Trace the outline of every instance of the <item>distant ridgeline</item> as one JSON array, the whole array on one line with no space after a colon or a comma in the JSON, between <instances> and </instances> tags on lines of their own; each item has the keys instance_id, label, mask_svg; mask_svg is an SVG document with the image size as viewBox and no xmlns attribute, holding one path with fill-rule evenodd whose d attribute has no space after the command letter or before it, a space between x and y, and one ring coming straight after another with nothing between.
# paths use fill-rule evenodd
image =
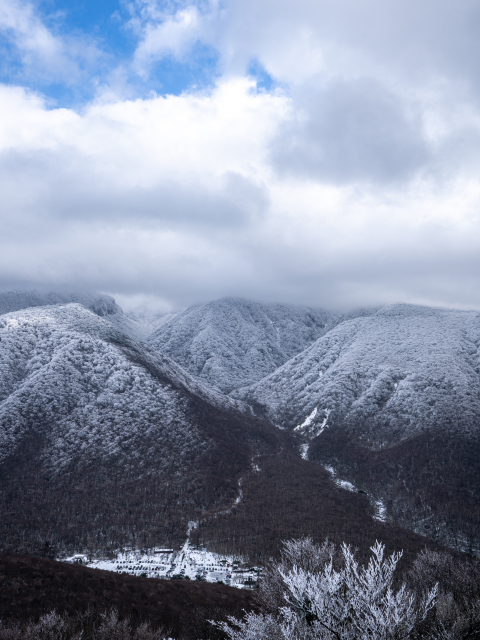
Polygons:
<instances>
[{"instance_id":1,"label":"distant ridgeline","mask_svg":"<svg viewBox=\"0 0 480 640\"><path fill-rule=\"evenodd\" d=\"M290 305L264 305L230 297L163 317L128 317L108 295L0 292L0 547L5 550L60 557L82 554L115 558L120 549L182 548L190 520L199 524L189 532L191 545L260 564L277 553L282 540L311 534L315 540L345 541L366 550L377 539L385 542L389 551L403 547L406 562L428 542L480 555L480 314L399 304L345 315Z\"/></svg>"}]
</instances>

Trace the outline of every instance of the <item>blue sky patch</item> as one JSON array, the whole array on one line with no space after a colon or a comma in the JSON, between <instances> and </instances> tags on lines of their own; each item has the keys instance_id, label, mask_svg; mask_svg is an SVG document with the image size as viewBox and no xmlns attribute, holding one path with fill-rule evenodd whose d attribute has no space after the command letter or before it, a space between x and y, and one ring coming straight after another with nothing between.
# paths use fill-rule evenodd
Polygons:
<instances>
[{"instance_id":1,"label":"blue sky patch","mask_svg":"<svg viewBox=\"0 0 480 640\"><path fill-rule=\"evenodd\" d=\"M56 69L56 57L50 65L43 65L42 60L31 56L28 51L22 50L22 42L12 33L5 31L0 36L0 82L7 84L20 84L40 92L50 99L53 106L74 108L94 98L100 86L108 86L114 77L122 77L127 95L145 98L153 91L159 95L179 95L186 91L202 89L214 85L219 73L219 52L214 48L197 41L190 49L188 54L179 59L170 54L150 65L148 76L144 78L137 74L131 64L140 38L128 24L132 16L125 3L114 0L97 1L83 0L73 3L69 0L46 0L35 5L38 18L58 41L63 43L63 53L74 72Z\"/></svg>"},{"instance_id":2,"label":"blue sky patch","mask_svg":"<svg viewBox=\"0 0 480 640\"><path fill-rule=\"evenodd\" d=\"M272 90L276 84L274 79L266 70L257 59L253 59L250 63L247 69L247 74L252 77L256 80L258 90L264 90L268 92Z\"/></svg>"},{"instance_id":3,"label":"blue sky patch","mask_svg":"<svg viewBox=\"0 0 480 640\"><path fill-rule=\"evenodd\" d=\"M178 95L190 89L202 89L213 85L218 75L219 54L216 50L201 43L197 43L191 51L186 60L179 60L171 56L165 57L151 68L148 84L149 90L153 90L162 95Z\"/></svg>"}]
</instances>

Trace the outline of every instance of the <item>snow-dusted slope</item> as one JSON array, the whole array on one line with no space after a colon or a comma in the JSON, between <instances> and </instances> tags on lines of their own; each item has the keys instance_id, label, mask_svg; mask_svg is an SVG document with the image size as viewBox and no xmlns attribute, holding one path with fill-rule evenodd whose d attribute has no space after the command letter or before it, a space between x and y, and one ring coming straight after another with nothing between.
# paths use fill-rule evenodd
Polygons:
<instances>
[{"instance_id":1,"label":"snow-dusted slope","mask_svg":"<svg viewBox=\"0 0 480 640\"><path fill-rule=\"evenodd\" d=\"M197 517L206 510L230 504L237 494L237 477L251 467L250 431L258 443L277 441L272 427L251 416L250 409L193 379L169 358L146 347L112 325L109 318L98 316L79 303L27 308L0 316L0 546L38 552L37 541L53 540L58 550L106 549L114 545L134 544L140 534L145 545L169 544L185 535L186 522Z\"/></svg>"},{"instance_id":2,"label":"snow-dusted slope","mask_svg":"<svg viewBox=\"0 0 480 640\"><path fill-rule=\"evenodd\" d=\"M263 406L268 417L276 424L314 435L320 431L341 423L356 430L356 437L371 448L379 448L388 443L396 442L431 427L447 427L452 430L480 432L480 313L439 309L402 304L385 307L373 315L343 322L263 380L249 388L238 390L233 395L257 406Z\"/></svg>"},{"instance_id":3,"label":"snow-dusted slope","mask_svg":"<svg viewBox=\"0 0 480 640\"><path fill-rule=\"evenodd\" d=\"M151 331L147 324L125 315L112 297L104 294L94 294L82 292L71 293L45 292L33 290L2 290L0 294L0 315L29 308L77 303L88 309L97 315L106 319L119 329L134 338L140 340L145 340Z\"/></svg>"},{"instance_id":4,"label":"snow-dusted slope","mask_svg":"<svg viewBox=\"0 0 480 640\"><path fill-rule=\"evenodd\" d=\"M392 305L379 310L375 315L343 322L269 376L249 388L237 390L233 395L248 402L278 425L292 430L299 437L299 453L304 457L325 465L335 476L369 494L374 505L381 505L382 516L452 547L480 555L480 476L479 472L480 446L480 313L428 308L410 305Z\"/></svg>"},{"instance_id":5,"label":"snow-dusted slope","mask_svg":"<svg viewBox=\"0 0 480 640\"><path fill-rule=\"evenodd\" d=\"M174 312L162 313L131 312L124 314L137 325L143 326L146 338L150 335L164 324L169 321L178 314Z\"/></svg>"},{"instance_id":6,"label":"snow-dusted slope","mask_svg":"<svg viewBox=\"0 0 480 640\"><path fill-rule=\"evenodd\" d=\"M43 435L41 462L54 474L77 459L81 465L93 459L122 459L125 466L141 451L146 463L151 456L155 456L156 466L171 465L173 459L181 466L186 448L202 450L207 445L186 413L184 395L167 384L163 384L143 366L134 362L121 350L122 335L106 321L79 304L32 308L4 315L0 319L0 461L15 452L32 433ZM146 448L144 443L153 439L162 443L162 447Z\"/></svg>"},{"instance_id":7,"label":"snow-dusted slope","mask_svg":"<svg viewBox=\"0 0 480 640\"><path fill-rule=\"evenodd\" d=\"M205 524L213 514L226 519L249 504L254 506L270 500L269 473L263 473L268 460L277 469L294 469L307 488L309 474L318 477L319 467L297 457L297 445L303 444L306 457L332 465L338 479L372 492L375 501L408 526L419 528L428 516L416 510L416 468L424 470L434 451L444 454L443 438L435 450L430 439L425 445L428 455L412 465L411 449L387 459L353 458L355 467L366 472L352 477L347 434L372 450L403 440L431 426L474 431L480 390L476 387L479 314L396 306L340 324L255 386L237 393L258 408L262 405L277 424L299 428L300 443L289 434L253 416L241 401L225 395L191 376L166 355L132 339L110 321L117 313L98 315L79 303L49 306L33 306L0 315L0 547L44 554L46 544L62 553L174 544L183 538L189 520ZM323 328L320 312L276 306L268 314L262 306L228 299L180 314L184 321L171 325L171 343L181 351L184 329L193 326L188 349L205 354L210 347L216 379L236 381L248 376L248 362L259 376L262 369L275 366L273 355L284 358L314 334L323 332L339 318L326 314ZM480 521L474 518L476 494L460 513L460 493L452 494L450 523L466 512L470 529L455 528L475 537ZM428 474L453 477L458 469L450 464L452 449L448 447L448 465L435 461ZM335 493L332 521L343 521L349 502ZM469 440L455 455L464 467L465 453L474 455L469 467L475 475L478 457ZM252 538L258 517L243 520L236 535ZM437 485L431 483L433 500L424 492L419 503L425 511L436 506ZM391 461L397 458L414 470L403 477ZM302 518L313 524L306 511L293 519L301 531ZM397 491L400 476L408 494L406 498ZM341 439L327 444L328 434L341 433ZM281 505L287 488L276 496L274 505ZM325 477L319 485L328 493L331 483ZM289 505L298 505L293 488ZM405 504L411 515L401 519ZM462 477L461 491L469 483Z\"/></svg>"},{"instance_id":8,"label":"snow-dusted slope","mask_svg":"<svg viewBox=\"0 0 480 640\"><path fill-rule=\"evenodd\" d=\"M0 315L11 312L28 308L70 303L75 302L94 312L97 315L103 317L117 314L122 312L121 308L116 304L114 299L110 296L101 294L93 294L80 292L72 293L45 292L34 290L2 290L0 293Z\"/></svg>"},{"instance_id":9,"label":"snow-dusted slope","mask_svg":"<svg viewBox=\"0 0 480 640\"><path fill-rule=\"evenodd\" d=\"M224 298L207 304L195 306L164 321L150 336L149 343L160 352L169 356L192 375L224 392L258 381L323 335L340 320L341 315L317 309L279 304L266 305L235 298Z\"/></svg>"}]
</instances>

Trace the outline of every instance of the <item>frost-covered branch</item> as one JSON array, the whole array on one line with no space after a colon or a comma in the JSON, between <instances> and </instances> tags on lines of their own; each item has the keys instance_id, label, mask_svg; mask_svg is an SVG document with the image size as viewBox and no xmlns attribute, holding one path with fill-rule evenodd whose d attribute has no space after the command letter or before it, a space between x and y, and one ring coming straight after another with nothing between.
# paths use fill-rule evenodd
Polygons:
<instances>
[{"instance_id":1,"label":"frost-covered branch","mask_svg":"<svg viewBox=\"0 0 480 640\"><path fill-rule=\"evenodd\" d=\"M287 569L285 561L277 569L281 581L283 604L272 614L248 614L243 621L230 618L230 624L224 623L220 626L231 640L267 640L271 638L339 640L401 640L409 637L417 624L424 620L435 603L437 588L436 584L420 599L403 584L395 591L393 585L394 575L401 553L385 557L384 545L378 542L371 548L372 555L366 567L359 565L351 548L345 544L341 546L339 558L335 559L333 545L320 547L307 538L301 554L294 552L299 550L287 542L285 557L290 560L305 558L309 569L296 562ZM321 562L314 563L312 556L315 550L323 557ZM324 557L327 548L330 557Z\"/></svg>"}]
</instances>

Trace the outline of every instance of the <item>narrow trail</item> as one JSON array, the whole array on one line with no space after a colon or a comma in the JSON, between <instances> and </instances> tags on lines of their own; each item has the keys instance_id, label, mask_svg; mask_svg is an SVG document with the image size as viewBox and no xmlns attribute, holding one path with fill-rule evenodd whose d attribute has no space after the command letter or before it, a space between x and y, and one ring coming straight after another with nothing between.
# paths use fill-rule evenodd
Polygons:
<instances>
[{"instance_id":1,"label":"narrow trail","mask_svg":"<svg viewBox=\"0 0 480 640\"><path fill-rule=\"evenodd\" d=\"M231 514L233 508L245 500L242 486L245 476L241 476L237 481L238 493L229 507L216 510L206 514L200 519L196 521L189 521L187 528L187 537L180 553L188 551L189 546L190 536L191 530L198 528L199 525L209 519L214 518L218 515L224 515ZM252 470L249 475L252 473L258 473L262 471L257 461L263 454L257 454L251 457L251 464Z\"/></svg>"}]
</instances>

